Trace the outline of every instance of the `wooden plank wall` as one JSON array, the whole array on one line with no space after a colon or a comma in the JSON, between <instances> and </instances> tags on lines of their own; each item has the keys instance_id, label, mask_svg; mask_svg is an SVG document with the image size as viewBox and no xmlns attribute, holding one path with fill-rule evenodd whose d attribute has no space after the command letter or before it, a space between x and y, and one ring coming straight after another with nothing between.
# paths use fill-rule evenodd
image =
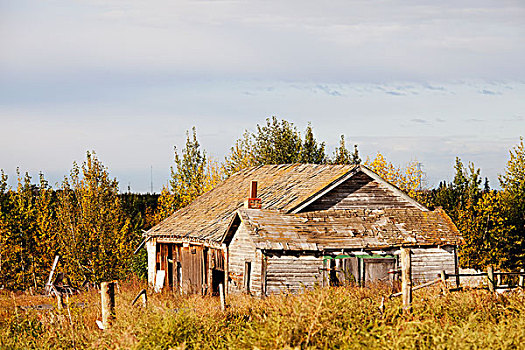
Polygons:
<instances>
[{"instance_id":1,"label":"wooden plank wall","mask_svg":"<svg viewBox=\"0 0 525 350\"><path fill-rule=\"evenodd\" d=\"M302 210L303 212L312 211L334 209L371 209L394 208L415 208L415 206L402 197L375 181L363 172L360 172L355 175Z\"/></svg>"},{"instance_id":2,"label":"wooden plank wall","mask_svg":"<svg viewBox=\"0 0 525 350\"><path fill-rule=\"evenodd\" d=\"M255 295L261 295L261 278L262 256L261 252L257 250L243 222L239 227L229 246L229 265L228 270L230 282L228 284L228 292L236 293L245 292L244 287L244 278L245 262L251 262L251 270L250 292Z\"/></svg>"},{"instance_id":3,"label":"wooden plank wall","mask_svg":"<svg viewBox=\"0 0 525 350\"><path fill-rule=\"evenodd\" d=\"M412 252L412 279L414 283L420 283L430 281L436 279L442 270L452 274L455 273L455 259L453 247L436 248L411 248Z\"/></svg>"},{"instance_id":4,"label":"wooden plank wall","mask_svg":"<svg viewBox=\"0 0 525 350\"><path fill-rule=\"evenodd\" d=\"M312 288L317 284L322 285L322 275L320 271L323 266L322 258L313 256L300 256L298 257L285 255L280 257L276 256L267 256L266 285L266 294L276 294L284 292L297 292L301 291L305 288Z\"/></svg>"}]
</instances>

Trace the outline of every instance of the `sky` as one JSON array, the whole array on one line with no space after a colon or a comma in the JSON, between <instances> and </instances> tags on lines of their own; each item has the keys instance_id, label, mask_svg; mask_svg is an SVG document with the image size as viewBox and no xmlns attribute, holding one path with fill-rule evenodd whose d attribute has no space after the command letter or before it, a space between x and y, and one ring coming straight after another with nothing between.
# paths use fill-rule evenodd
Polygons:
<instances>
[{"instance_id":1,"label":"sky","mask_svg":"<svg viewBox=\"0 0 525 350\"><path fill-rule=\"evenodd\" d=\"M173 147L183 148L186 130L195 125L200 143L210 157L221 161L245 129L253 131L271 115L293 122L302 133L310 121L317 139L325 142L331 154L343 133L349 144L358 144L362 158L373 157L379 152L396 165L403 166L412 161L421 162L428 187L453 178L455 157L475 164L495 188L509 158L509 151L525 133L525 1L423 1L294 1L65 0L0 0L0 165L14 185L17 167L37 178L40 171L54 185L70 172L73 162L82 163L87 151L94 150L124 191L144 192L159 191L168 180L173 160Z\"/></svg>"}]
</instances>

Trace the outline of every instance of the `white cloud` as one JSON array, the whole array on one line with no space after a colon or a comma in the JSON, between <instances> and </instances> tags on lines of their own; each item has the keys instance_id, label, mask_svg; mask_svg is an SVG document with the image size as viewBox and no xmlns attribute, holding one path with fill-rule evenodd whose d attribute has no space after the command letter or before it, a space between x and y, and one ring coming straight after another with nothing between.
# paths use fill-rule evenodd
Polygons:
<instances>
[{"instance_id":1,"label":"white cloud","mask_svg":"<svg viewBox=\"0 0 525 350\"><path fill-rule=\"evenodd\" d=\"M0 168L14 169L17 165L54 174L65 174L73 160L81 160L86 150L95 148L126 186L130 181L135 189L148 190L143 168L169 169L173 144L182 145L185 130L196 124L202 144L220 158L245 128L252 128L272 114L296 122L301 130L311 120L317 135L333 149L342 133L361 145L365 155L387 150L394 161L402 163L415 156L423 162L431 178L442 179L456 155L479 161L479 166L496 174L507 151L523 128L525 47L522 43L525 32L525 7L522 1L329 1L276 1L62 0L48 1L20 0L1 3L0 18Z\"/></svg>"},{"instance_id":2,"label":"white cloud","mask_svg":"<svg viewBox=\"0 0 525 350\"><path fill-rule=\"evenodd\" d=\"M16 5L4 15L7 19L2 28L3 53L0 59L4 67L20 70L52 71L102 68L112 70L139 70L147 72L192 72L244 79L253 77L278 79L339 81L388 80L429 80L471 78L525 78L519 74L525 51L521 42L525 29L525 7L518 2L477 2L461 6L452 1L448 3L339 1L327 3L311 2L254 1L250 2L222 1L217 2L171 1L114 1L88 2L57 1L21 10Z\"/></svg>"}]
</instances>

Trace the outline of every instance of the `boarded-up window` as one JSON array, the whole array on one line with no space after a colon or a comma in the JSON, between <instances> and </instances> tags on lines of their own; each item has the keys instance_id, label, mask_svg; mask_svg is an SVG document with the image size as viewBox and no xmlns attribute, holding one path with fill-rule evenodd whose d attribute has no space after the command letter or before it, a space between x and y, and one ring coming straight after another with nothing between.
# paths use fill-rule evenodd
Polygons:
<instances>
[{"instance_id":1,"label":"boarded-up window","mask_svg":"<svg viewBox=\"0 0 525 350\"><path fill-rule=\"evenodd\" d=\"M369 255L353 257L344 255L333 257L329 257L325 266L329 272L328 276L329 284L332 286L357 283L363 287L371 282L380 282L392 285L394 275L390 271L395 269L396 265L396 259L392 257L374 256Z\"/></svg>"},{"instance_id":2,"label":"boarded-up window","mask_svg":"<svg viewBox=\"0 0 525 350\"><path fill-rule=\"evenodd\" d=\"M392 286L393 279L393 275L388 272L395 269L396 260L393 258L363 258L364 268L364 278L365 284L368 282L381 282L386 284Z\"/></svg>"}]
</instances>

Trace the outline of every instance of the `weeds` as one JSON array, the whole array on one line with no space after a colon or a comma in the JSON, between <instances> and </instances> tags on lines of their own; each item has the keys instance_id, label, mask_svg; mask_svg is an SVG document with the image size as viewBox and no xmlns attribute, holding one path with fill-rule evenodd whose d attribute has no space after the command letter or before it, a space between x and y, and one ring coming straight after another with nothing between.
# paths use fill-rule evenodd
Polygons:
<instances>
[{"instance_id":1,"label":"weeds","mask_svg":"<svg viewBox=\"0 0 525 350\"><path fill-rule=\"evenodd\" d=\"M32 298L22 295L14 297L6 294L0 295L0 348L19 349L35 348L44 349L90 349L94 348L127 349L279 349L285 348L318 349L398 348L409 349L520 349L525 343L525 295L520 291L503 296L477 290L441 295L438 289L419 291L415 296L412 315L404 313L399 299L392 300L386 299L384 308L380 308L381 300L389 291L379 288L364 288L343 287L306 291L298 295L271 296L263 299L241 295L229 296L228 301L229 306L225 312L221 312L218 298L191 296L183 297L173 293L150 294L147 309L130 306L131 301L143 286L136 283L123 284L117 299L117 319L110 330L100 331L94 321L100 318L99 294L94 291L70 298L68 306L62 310L23 310L13 305L29 306ZM34 297L36 303L52 303L52 300Z\"/></svg>"}]
</instances>

